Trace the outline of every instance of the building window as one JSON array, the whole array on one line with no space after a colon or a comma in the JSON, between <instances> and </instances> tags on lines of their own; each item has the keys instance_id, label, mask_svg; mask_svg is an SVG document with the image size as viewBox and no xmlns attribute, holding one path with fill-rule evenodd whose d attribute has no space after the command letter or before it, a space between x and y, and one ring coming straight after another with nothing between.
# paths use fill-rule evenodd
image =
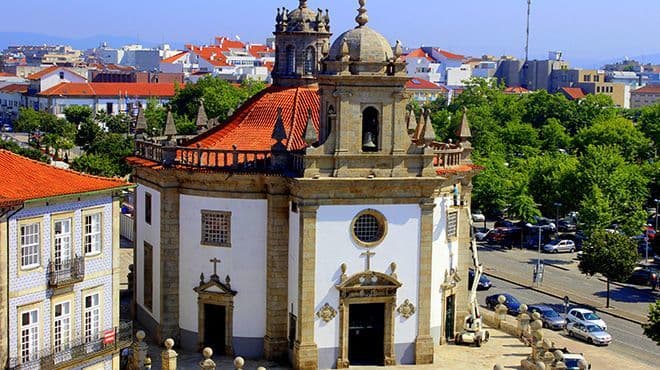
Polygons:
<instances>
[{"instance_id":1,"label":"building window","mask_svg":"<svg viewBox=\"0 0 660 370\"><path fill-rule=\"evenodd\" d=\"M55 305L54 310L54 323L53 321L54 329L54 349L56 353L66 351L70 349L71 321L71 317L70 302L64 302Z\"/></svg>"},{"instance_id":2,"label":"building window","mask_svg":"<svg viewBox=\"0 0 660 370\"><path fill-rule=\"evenodd\" d=\"M84 215L84 247L85 255L92 255L97 254L101 252L101 214L99 213Z\"/></svg>"},{"instance_id":3,"label":"building window","mask_svg":"<svg viewBox=\"0 0 660 370\"><path fill-rule=\"evenodd\" d=\"M231 247L231 212L221 211L216 211L202 210L202 239L201 244L205 245L225 247Z\"/></svg>"},{"instance_id":4,"label":"building window","mask_svg":"<svg viewBox=\"0 0 660 370\"><path fill-rule=\"evenodd\" d=\"M594 80L593 78L594 82L599 82L599 77L598 75L594 75Z\"/></svg>"},{"instance_id":5,"label":"building window","mask_svg":"<svg viewBox=\"0 0 660 370\"><path fill-rule=\"evenodd\" d=\"M153 248L151 244L144 242L144 280L143 297L144 307L150 311L153 311Z\"/></svg>"},{"instance_id":6,"label":"building window","mask_svg":"<svg viewBox=\"0 0 660 370\"><path fill-rule=\"evenodd\" d=\"M56 270L60 270L71 258L71 218L54 221L54 261Z\"/></svg>"},{"instance_id":7,"label":"building window","mask_svg":"<svg viewBox=\"0 0 660 370\"><path fill-rule=\"evenodd\" d=\"M287 46L286 51L286 74L291 75L295 74L295 69L296 71L295 64L295 47L291 46Z\"/></svg>"},{"instance_id":8,"label":"building window","mask_svg":"<svg viewBox=\"0 0 660 370\"><path fill-rule=\"evenodd\" d=\"M100 330L100 298L98 292L84 297L84 339L85 343L89 343L98 339Z\"/></svg>"},{"instance_id":9,"label":"building window","mask_svg":"<svg viewBox=\"0 0 660 370\"><path fill-rule=\"evenodd\" d=\"M305 58L304 71L306 75L310 75L314 73L315 72L316 54L315 49L311 46L306 49Z\"/></svg>"},{"instance_id":10,"label":"building window","mask_svg":"<svg viewBox=\"0 0 660 370\"><path fill-rule=\"evenodd\" d=\"M25 363L36 360L38 359L39 339L39 313L37 309L21 313L21 363Z\"/></svg>"},{"instance_id":11,"label":"building window","mask_svg":"<svg viewBox=\"0 0 660 370\"><path fill-rule=\"evenodd\" d=\"M351 230L355 241L362 246L369 247L378 245L384 238L386 234L387 228L386 220L383 214L373 209L369 209L361 212L353 219Z\"/></svg>"},{"instance_id":12,"label":"building window","mask_svg":"<svg viewBox=\"0 0 660 370\"><path fill-rule=\"evenodd\" d=\"M584 82L590 82L591 80L591 76L589 75L584 75Z\"/></svg>"},{"instance_id":13,"label":"building window","mask_svg":"<svg viewBox=\"0 0 660 370\"><path fill-rule=\"evenodd\" d=\"M447 215L447 236L449 239L458 237L458 212L449 212Z\"/></svg>"},{"instance_id":14,"label":"building window","mask_svg":"<svg viewBox=\"0 0 660 370\"><path fill-rule=\"evenodd\" d=\"M64 72L62 71L60 72L59 73L59 78L60 80L64 80L65 76Z\"/></svg>"},{"instance_id":15,"label":"building window","mask_svg":"<svg viewBox=\"0 0 660 370\"><path fill-rule=\"evenodd\" d=\"M145 214L144 212L145 218L145 222L150 225L151 225L152 217L152 198L151 194L147 192L146 194L145 192Z\"/></svg>"},{"instance_id":16,"label":"building window","mask_svg":"<svg viewBox=\"0 0 660 370\"><path fill-rule=\"evenodd\" d=\"M375 152L379 151L379 111L372 107L367 107L362 114L362 152Z\"/></svg>"},{"instance_id":17,"label":"building window","mask_svg":"<svg viewBox=\"0 0 660 370\"><path fill-rule=\"evenodd\" d=\"M113 113L113 103L109 103L111 102L107 103L106 104L106 110L107 114L112 115Z\"/></svg>"},{"instance_id":18,"label":"building window","mask_svg":"<svg viewBox=\"0 0 660 370\"><path fill-rule=\"evenodd\" d=\"M28 269L38 267L40 263L39 259L40 239L40 223L34 223L32 224L23 225L20 227L21 257L21 268Z\"/></svg>"}]
</instances>

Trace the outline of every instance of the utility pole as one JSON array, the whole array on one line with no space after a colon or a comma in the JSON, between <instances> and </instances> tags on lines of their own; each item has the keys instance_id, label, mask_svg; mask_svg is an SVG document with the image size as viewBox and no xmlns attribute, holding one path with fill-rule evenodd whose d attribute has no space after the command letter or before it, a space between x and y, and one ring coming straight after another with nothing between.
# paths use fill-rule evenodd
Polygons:
<instances>
[{"instance_id":1,"label":"utility pole","mask_svg":"<svg viewBox=\"0 0 660 370\"><path fill-rule=\"evenodd\" d=\"M529 59L529 45L530 27L531 7L531 0L527 0L528 7L527 8L527 13L526 34L525 55L525 62L526 64Z\"/></svg>"}]
</instances>

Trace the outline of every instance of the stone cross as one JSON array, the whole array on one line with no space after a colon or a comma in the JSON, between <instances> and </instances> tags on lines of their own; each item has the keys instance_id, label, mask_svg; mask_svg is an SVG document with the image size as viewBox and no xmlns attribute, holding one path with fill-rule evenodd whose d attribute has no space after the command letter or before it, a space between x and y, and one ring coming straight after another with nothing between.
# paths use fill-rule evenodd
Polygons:
<instances>
[{"instance_id":1,"label":"stone cross","mask_svg":"<svg viewBox=\"0 0 660 370\"><path fill-rule=\"evenodd\" d=\"M370 267L371 257L375 256L375 252L371 251L368 251L363 253L362 252L361 256L366 256L366 270L364 271L371 271L371 265Z\"/></svg>"},{"instance_id":2,"label":"stone cross","mask_svg":"<svg viewBox=\"0 0 660 370\"><path fill-rule=\"evenodd\" d=\"M214 258L209 261L212 263L213 263L214 273L212 275L217 277L217 264L222 262L221 261L221 260L217 258Z\"/></svg>"}]
</instances>

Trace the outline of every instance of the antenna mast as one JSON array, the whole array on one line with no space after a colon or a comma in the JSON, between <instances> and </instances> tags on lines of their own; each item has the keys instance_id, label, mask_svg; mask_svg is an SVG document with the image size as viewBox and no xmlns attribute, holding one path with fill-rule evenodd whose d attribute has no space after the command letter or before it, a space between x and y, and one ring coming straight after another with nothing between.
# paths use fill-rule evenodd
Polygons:
<instances>
[{"instance_id":1,"label":"antenna mast","mask_svg":"<svg viewBox=\"0 0 660 370\"><path fill-rule=\"evenodd\" d=\"M529 45L530 25L531 5L531 0L527 0L528 7L527 8L527 19L526 34L525 55L525 62L527 62L529 57Z\"/></svg>"}]
</instances>

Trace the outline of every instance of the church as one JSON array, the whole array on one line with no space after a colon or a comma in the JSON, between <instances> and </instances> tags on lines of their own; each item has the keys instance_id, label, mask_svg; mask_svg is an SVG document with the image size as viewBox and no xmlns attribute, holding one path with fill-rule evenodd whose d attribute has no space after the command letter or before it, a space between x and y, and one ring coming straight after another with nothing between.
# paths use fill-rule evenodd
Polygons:
<instances>
[{"instance_id":1,"label":"church","mask_svg":"<svg viewBox=\"0 0 660 370\"><path fill-rule=\"evenodd\" d=\"M469 210L472 178L481 170L471 162L470 126L464 117L455 142L438 143L428 115L407 111L410 95L404 88L407 78L401 43L392 44L382 35L369 27L366 0L360 0L355 26L331 41L330 12L311 9L305 0L300 0L297 8L276 10L276 62L273 72L273 84L241 106L225 122L209 127L202 111L199 135L184 142L138 137L135 155L130 157L136 189L135 299L138 320L159 343L170 336L185 349L198 350L207 346L219 354L289 361L295 369L347 368L351 365L429 364L434 362L434 347L453 339L467 313L467 273L471 263Z\"/></svg>"}]
</instances>

